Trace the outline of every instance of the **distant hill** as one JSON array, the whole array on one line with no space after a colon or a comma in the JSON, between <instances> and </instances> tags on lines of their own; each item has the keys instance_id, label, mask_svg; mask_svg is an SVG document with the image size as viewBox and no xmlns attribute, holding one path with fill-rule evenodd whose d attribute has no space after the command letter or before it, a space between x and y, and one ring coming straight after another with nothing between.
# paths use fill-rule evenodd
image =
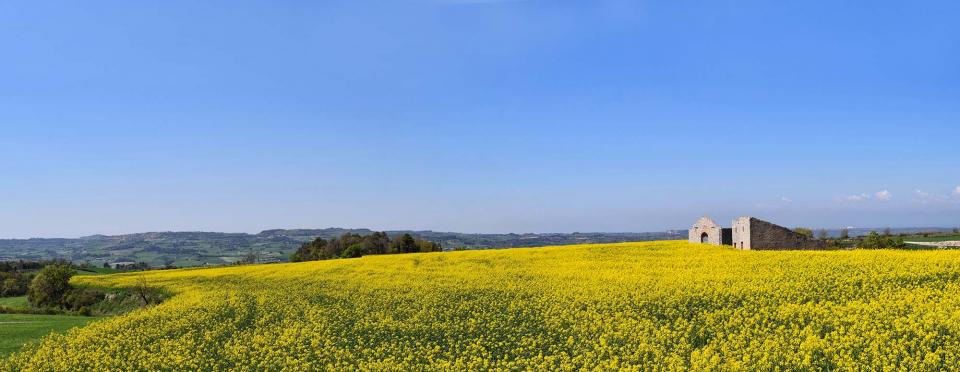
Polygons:
<instances>
[{"instance_id":1,"label":"distant hill","mask_svg":"<svg viewBox=\"0 0 960 372\"><path fill-rule=\"evenodd\" d=\"M252 252L258 255L261 262L274 262L283 261L303 243L321 237L328 239L347 233L365 235L374 232L369 229L326 228L322 229L282 229L266 230L256 234L208 232L152 232L112 236L96 235L72 239L53 238L49 239L0 239L0 261L14 260L63 259L79 263L85 261L98 266L106 262L145 262L155 267L170 265L179 267L229 264ZM388 231L388 235L395 236L409 233L420 238L438 243L446 250L459 249L480 249L592 243L604 243L680 239L686 238L686 230L663 232L635 233L568 233L526 234L469 234L450 232L418 231Z\"/></svg>"},{"instance_id":2,"label":"distant hill","mask_svg":"<svg viewBox=\"0 0 960 372\"><path fill-rule=\"evenodd\" d=\"M303 243L321 237L328 239L347 233L365 235L374 232L369 229L326 228L322 229L280 229L266 230L256 234L208 232L152 232L112 236L96 235L72 239L57 238L11 239L0 239L0 261L17 260L63 259L79 263L86 262L99 266L106 262L146 262L155 268L170 265L181 267L231 264L252 252L258 255L260 262L282 262ZM472 234L449 232L399 230L386 232L393 237L406 233L440 244L445 250L461 249L482 249L594 243L606 243L682 239L687 237L687 230L638 233L545 233L507 234ZM945 228L894 228L893 234L931 231L950 231ZM850 228L850 236L859 236L882 229ZM839 230L829 230L830 236L839 236Z\"/></svg>"},{"instance_id":3,"label":"distant hill","mask_svg":"<svg viewBox=\"0 0 960 372\"><path fill-rule=\"evenodd\" d=\"M895 235L904 234L939 233L946 233L951 232L954 228L934 227L913 227L909 228L891 228L890 232ZM848 233L850 237L864 236L872 232L882 232L884 228L857 228L853 227L848 229ZM842 234L839 229L832 229L827 231L830 237L838 237Z\"/></svg>"}]
</instances>

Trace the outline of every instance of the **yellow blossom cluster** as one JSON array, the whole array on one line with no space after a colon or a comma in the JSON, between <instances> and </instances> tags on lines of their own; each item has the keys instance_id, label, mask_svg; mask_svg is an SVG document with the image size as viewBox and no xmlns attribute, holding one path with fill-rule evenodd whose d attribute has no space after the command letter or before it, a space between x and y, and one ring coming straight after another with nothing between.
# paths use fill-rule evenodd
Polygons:
<instances>
[{"instance_id":1,"label":"yellow blossom cluster","mask_svg":"<svg viewBox=\"0 0 960 372\"><path fill-rule=\"evenodd\" d=\"M960 251L747 251L675 241L375 256L353 259L75 277L75 284L130 288L142 280L176 294L160 305L104 320L29 345L0 364L8 370L76 371L85 370L489 370L580 370L584 369L673 370L942 370L960 367Z\"/></svg>"}]
</instances>

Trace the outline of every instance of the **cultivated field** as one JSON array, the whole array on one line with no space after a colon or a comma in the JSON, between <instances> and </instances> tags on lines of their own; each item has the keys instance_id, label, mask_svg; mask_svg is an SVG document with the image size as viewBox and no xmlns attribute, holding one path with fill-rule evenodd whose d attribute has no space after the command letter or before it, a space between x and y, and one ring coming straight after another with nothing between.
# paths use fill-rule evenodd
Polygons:
<instances>
[{"instance_id":1,"label":"cultivated field","mask_svg":"<svg viewBox=\"0 0 960 372\"><path fill-rule=\"evenodd\" d=\"M97 318L90 317L59 315L1 314L0 315L0 351L0 358L19 350L23 343L53 332L60 332L89 323Z\"/></svg>"},{"instance_id":2,"label":"cultivated field","mask_svg":"<svg viewBox=\"0 0 960 372\"><path fill-rule=\"evenodd\" d=\"M19 296L17 297L0 297L0 306L5 307L19 308L28 307L29 305L28 301L26 296Z\"/></svg>"},{"instance_id":3,"label":"cultivated field","mask_svg":"<svg viewBox=\"0 0 960 372\"><path fill-rule=\"evenodd\" d=\"M960 235L945 235L931 236L914 235L903 238L908 241L919 242L932 242L955 241L960 241Z\"/></svg>"},{"instance_id":4,"label":"cultivated field","mask_svg":"<svg viewBox=\"0 0 960 372\"><path fill-rule=\"evenodd\" d=\"M960 241L940 241L922 242L918 242L908 241L907 244L910 245L914 245L928 247L938 247L942 248L955 247L960 247Z\"/></svg>"},{"instance_id":5,"label":"cultivated field","mask_svg":"<svg viewBox=\"0 0 960 372\"><path fill-rule=\"evenodd\" d=\"M865 364L870 369L942 370L960 366L960 251L896 251L752 252L672 241L662 242L377 256L346 260L152 272L144 274L148 283L179 293L160 306L97 322L64 335L53 335L6 360L6 368L34 370L230 369L249 370L362 369L385 370L545 369L618 368L678 370L699 369L857 369ZM142 274L76 277L74 283L107 286L133 286Z\"/></svg>"}]
</instances>

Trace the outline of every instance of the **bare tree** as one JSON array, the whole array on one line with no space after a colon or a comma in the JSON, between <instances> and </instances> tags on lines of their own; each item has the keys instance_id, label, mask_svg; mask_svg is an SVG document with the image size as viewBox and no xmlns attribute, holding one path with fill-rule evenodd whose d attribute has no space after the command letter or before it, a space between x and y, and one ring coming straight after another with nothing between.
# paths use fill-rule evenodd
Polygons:
<instances>
[{"instance_id":1,"label":"bare tree","mask_svg":"<svg viewBox=\"0 0 960 372\"><path fill-rule=\"evenodd\" d=\"M137 280L136 284L134 285L133 290L134 294L142 300L144 307L149 305L150 289L146 278L144 275L140 275Z\"/></svg>"},{"instance_id":2,"label":"bare tree","mask_svg":"<svg viewBox=\"0 0 960 372\"><path fill-rule=\"evenodd\" d=\"M248 253L242 256L237 262L237 264L256 264L259 260L259 251L255 252L253 248L251 248Z\"/></svg>"},{"instance_id":3,"label":"bare tree","mask_svg":"<svg viewBox=\"0 0 960 372\"><path fill-rule=\"evenodd\" d=\"M826 229L822 228L818 230L817 235L818 239L822 240L826 240L828 237L828 233Z\"/></svg>"},{"instance_id":4,"label":"bare tree","mask_svg":"<svg viewBox=\"0 0 960 372\"><path fill-rule=\"evenodd\" d=\"M849 228L845 227L844 227L840 229L840 238L843 239L849 239Z\"/></svg>"}]
</instances>

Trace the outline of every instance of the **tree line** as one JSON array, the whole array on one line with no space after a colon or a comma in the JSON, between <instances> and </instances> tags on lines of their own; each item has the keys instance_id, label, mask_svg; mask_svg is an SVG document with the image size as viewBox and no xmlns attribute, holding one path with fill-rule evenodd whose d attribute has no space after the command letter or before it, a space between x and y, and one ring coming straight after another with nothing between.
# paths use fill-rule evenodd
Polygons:
<instances>
[{"instance_id":1,"label":"tree line","mask_svg":"<svg viewBox=\"0 0 960 372\"><path fill-rule=\"evenodd\" d=\"M885 228L882 234L875 231L861 237L851 238L849 232L848 228L840 228L838 239L829 237L827 230L822 228L817 231L817 239L826 241L830 247L839 249L848 248L875 249L887 248L896 249L901 249L906 247L904 240L903 235L893 235L890 228ZM813 229L798 227L793 229L793 231L812 239L814 236Z\"/></svg>"},{"instance_id":2,"label":"tree line","mask_svg":"<svg viewBox=\"0 0 960 372\"><path fill-rule=\"evenodd\" d=\"M65 264L53 264L45 267L38 272L32 280L27 292L28 303L33 306L39 308L59 308L67 310L77 311L83 315L91 315L90 307L104 299L104 294L98 291L82 288L73 287L69 282L71 278L76 272L73 266Z\"/></svg>"},{"instance_id":3,"label":"tree line","mask_svg":"<svg viewBox=\"0 0 960 372\"><path fill-rule=\"evenodd\" d=\"M50 265L70 265L67 261L60 260L40 261L6 261L0 262L0 297L8 297L21 296L27 294L28 289L34 277L36 271Z\"/></svg>"},{"instance_id":4,"label":"tree line","mask_svg":"<svg viewBox=\"0 0 960 372\"><path fill-rule=\"evenodd\" d=\"M392 240L385 232L376 232L365 236L357 234L346 233L337 238L329 240L319 238L301 245L298 250L291 255L290 260L294 262L322 260L338 258L354 258L369 255L428 252L438 252L442 250L439 244L414 237L409 234L404 234Z\"/></svg>"},{"instance_id":5,"label":"tree line","mask_svg":"<svg viewBox=\"0 0 960 372\"><path fill-rule=\"evenodd\" d=\"M6 297L21 296L25 294L33 277L32 273L20 271L0 271L0 297Z\"/></svg>"}]
</instances>

